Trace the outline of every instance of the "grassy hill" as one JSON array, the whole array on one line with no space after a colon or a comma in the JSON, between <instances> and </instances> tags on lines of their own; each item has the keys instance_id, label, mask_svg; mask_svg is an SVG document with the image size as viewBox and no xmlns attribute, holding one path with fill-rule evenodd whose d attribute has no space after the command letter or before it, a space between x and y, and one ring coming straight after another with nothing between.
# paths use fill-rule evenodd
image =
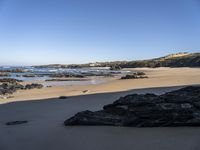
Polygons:
<instances>
[{"instance_id":1,"label":"grassy hill","mask_svg":"<svg viewBox=\"0 0 200 150\"><path fill-rule=\"evenodd\" d=\"M158 67L200 67L200 53L175 53L177 54L173 54L158 58L146 60L130 61L122 61L104 62L100 62L84 64L79 64L63 65L57 64L51 65L35 66L38 67L43 67L48 68L46 67L57 68L74 68L93 67L110 67L113 69L128 68L147 67L153 68Z\"/></svg>"},{"instance_id":2,"label":"grassy hill","mask_svg":"<svg viewBox=\"0 0 200 150\"><path fill-rule=\"evenodd\" d=\"M137 61L133 61L122 63L120 65L121 68L138 67L172 67L200 67L200 53L180 53L178 54L174 54L159 58L147 60Z\"/></svg>"}]
</instances>

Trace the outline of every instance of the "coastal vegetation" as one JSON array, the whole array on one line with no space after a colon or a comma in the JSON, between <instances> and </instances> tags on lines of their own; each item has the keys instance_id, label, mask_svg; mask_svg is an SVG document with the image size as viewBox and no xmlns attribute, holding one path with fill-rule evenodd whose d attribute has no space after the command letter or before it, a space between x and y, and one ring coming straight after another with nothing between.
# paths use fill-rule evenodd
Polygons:
<instances>
[{"instance_id":1,"label":"coastal vegetation","mask_svg":"<svg viewBox=\"0 0 200 150\"><path fill-rule=\"evenodd\" d=\"M84 64L77 64L63 65L59 64L45 65L35 66L33 67L46 68L75 68L94 67L110 67L111 70L118 70L122 68L129 68L148 67L152 68L161 67L200 67L200 53L178 53L174 54L171 54L163 57L145 60L126 61L122 61L104 62L100 62Z\"/></svg>"}]
</instances>

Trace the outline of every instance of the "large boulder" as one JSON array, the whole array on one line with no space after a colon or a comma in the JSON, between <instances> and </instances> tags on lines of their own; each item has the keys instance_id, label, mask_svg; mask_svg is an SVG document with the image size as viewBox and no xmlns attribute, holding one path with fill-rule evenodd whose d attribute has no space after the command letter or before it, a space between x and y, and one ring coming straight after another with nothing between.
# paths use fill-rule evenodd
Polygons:
<instances>
[{"instance_id":1,"label":"large boulder","mask_svg":"<svg viewBox=\"0 0 200 150\"><path fill-rule=\"evenodd\" d=\"M155 127L178 126L200 126L200 86L189 86L191 87L186 87L182 89L170 92L162 95L148 94L141 94L143 95L134 94L119 98L118 100L111 104L104 106L103 110L94 112L89 111L85 111L78 113L64 122L65 126L72 125L105 125L122 126L145 127Z\"/></svg>"}]
</instances>

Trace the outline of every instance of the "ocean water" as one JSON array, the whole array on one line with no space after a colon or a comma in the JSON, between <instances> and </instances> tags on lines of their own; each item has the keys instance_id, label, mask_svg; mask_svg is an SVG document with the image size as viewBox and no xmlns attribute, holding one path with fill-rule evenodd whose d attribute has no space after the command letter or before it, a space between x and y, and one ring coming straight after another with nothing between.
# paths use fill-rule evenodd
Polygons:
<instances>
[{"instance_id":1,"label":"ocean water","mask_svg":"<svg viewBox=\"0 0 200 150\"><path fill-rule=\"evenodd\" d=\"M53 74L64 73L68 73L82 75L88 75L90 76L95 75L93 76L108 75L110 74L113 75L125 74L129 71L118 71L108 70L110 69L105 67L103 68L77 68L73 69L67 68L43 68L33 67L15 66L11 66L13 67L7 66L2 66L1 65L0 70L9 70L18 69L22 69L28 72L23 73L8 73L12 76L8 77L0 77L1 78L13 78L25 81L44 81L48 79L53 79L47 76L49 75L43 75L46 74ZM64 85L83 84L98 84L104 82L104 80L95 78L90 79L92 80L86 81L62 81L56 82L44 83L48 86L57 85ZM24 77L22 76L26 74L33 74L38 75L42 75L44 76L30 77Z\"/></svg>"}]
</instances>

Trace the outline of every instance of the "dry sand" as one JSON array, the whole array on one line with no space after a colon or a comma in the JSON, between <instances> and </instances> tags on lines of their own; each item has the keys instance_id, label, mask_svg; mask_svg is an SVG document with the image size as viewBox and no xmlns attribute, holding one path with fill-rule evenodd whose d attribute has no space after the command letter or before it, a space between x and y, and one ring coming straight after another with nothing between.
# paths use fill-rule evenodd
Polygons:
<instances>
[{"instance_id":1,"label":"dry sand","mask_svg":"<svg viewBox=\"0 0 200 150\"><path fill-rule=\"evenodd\" d=\"M200 150L200 128L189 127L167 128L142 128L95 126L91 127L86 126L68 127L63 126L64 120L72 116L76 113L87 109L92 110L97 110L101 109L103 105L110 103L122 96L133 93L152 93L161 94L181 87L171 87L178 85L200 84L200 73L199 69L191 69L187 68L183 69L172 69L160 68L158 69L148 69L144 70L148 73L150 79L132 80L125 80L127 81L115 80L111 81L105 84L89 86L61 87L38 90L31 90L29 94L26 92L19 92L16 99L8 100L3 100L0 106L0 150L131 150L129 149L138 150ZM20 93L22 98L37 98L37 96L42 98L63 95L79 95L77 96L69 96L69 98L64 100L54 98L50 99L20 101ZM11 126L6 126L4 123L15 120L29 120L27 124ZM84 95L81 91L86 89L90 91ZM160 88L149 88L158 86ZM134 90L126 90L131 88ZM123 92L115 92L120 90Z\"/></svg>"}]
</instances>

